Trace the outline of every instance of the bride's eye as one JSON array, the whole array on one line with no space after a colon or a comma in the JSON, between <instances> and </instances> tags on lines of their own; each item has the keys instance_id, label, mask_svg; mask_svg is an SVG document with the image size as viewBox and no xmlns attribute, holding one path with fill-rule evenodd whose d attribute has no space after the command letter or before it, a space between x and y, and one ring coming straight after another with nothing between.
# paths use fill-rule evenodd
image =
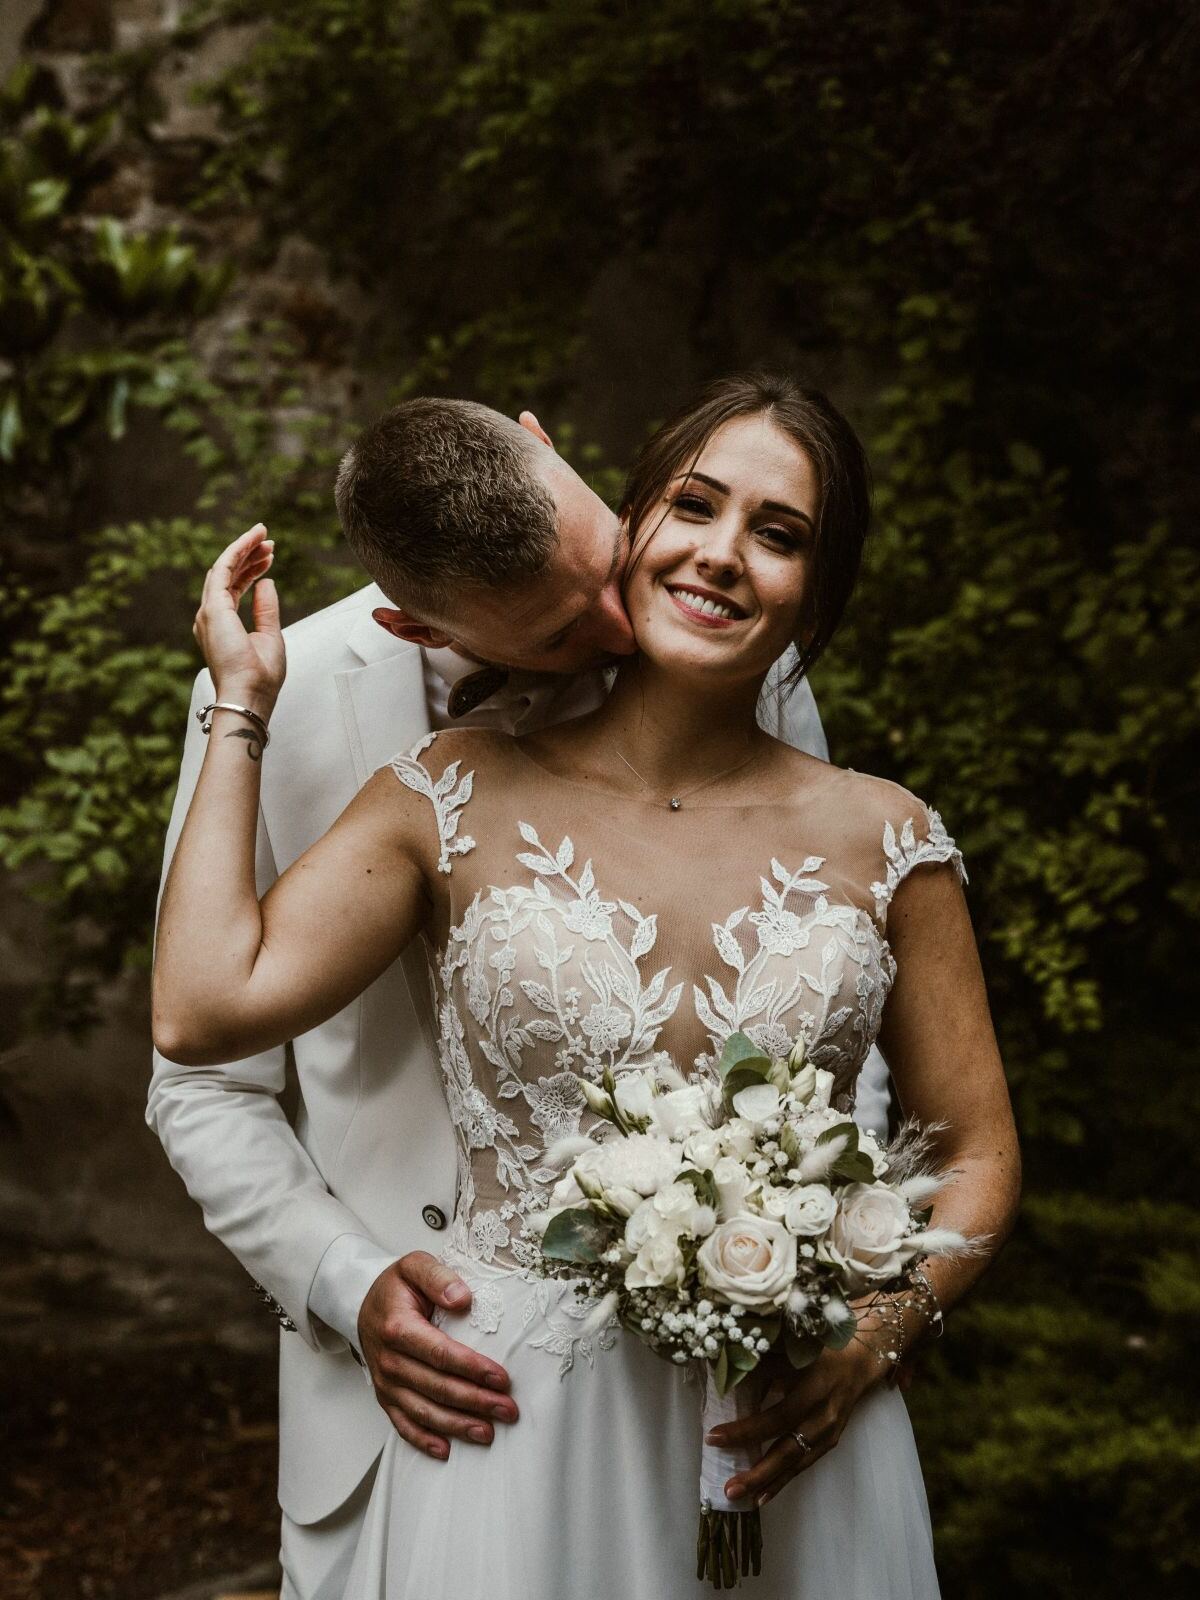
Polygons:
<instances>
[{"instance_id":1,"label":"bride's eye","mask_svg":"<svg viewBox=\"0 0 1200 1600\"><path fill-rule=\"evenodd\" d=\"M791 550L799 550L803 543L801 536L791 529L777 525L771 525L757 529L758 534L783 548Z\"/></svg>"},{"instance_id":2,"label":"bride's eye","mask_svg":"<svg viewBox=\"0 0 1200 1600\"><path fill-rule=\"evenodd\" d=\"M688 494L680 494L675 497L674 504L676 509L691 515L706 515L711 511L707 501L697 496Z\"/></svg>"}]
</instances>

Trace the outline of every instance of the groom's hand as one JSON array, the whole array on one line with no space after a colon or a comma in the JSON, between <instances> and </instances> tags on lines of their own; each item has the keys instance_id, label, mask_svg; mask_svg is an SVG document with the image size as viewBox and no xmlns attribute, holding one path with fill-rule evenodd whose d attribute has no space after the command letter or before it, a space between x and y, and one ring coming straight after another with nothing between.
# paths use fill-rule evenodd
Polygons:
<instances>
[{"instance_id":1,"label":"groom's hand","mask_svg":"<svg viewBox=\"0 0 1200 1600\"><path fill-rule=\"evenodd\" d=\"M505 1369L431 1325L430 1318L435 1306L460 1314L470 1309L471 1291L453 1272L427 1253L419 1250L402 1257L380 1274L366 1295L358 1319L359 1343L380 1404L403 1439L436 1459L447 1459L452 1437L488 1446L494 1437L493 1422L516 1422L519 1411L508 1393L509 1379Z\"/></svg>"}]
</instances>

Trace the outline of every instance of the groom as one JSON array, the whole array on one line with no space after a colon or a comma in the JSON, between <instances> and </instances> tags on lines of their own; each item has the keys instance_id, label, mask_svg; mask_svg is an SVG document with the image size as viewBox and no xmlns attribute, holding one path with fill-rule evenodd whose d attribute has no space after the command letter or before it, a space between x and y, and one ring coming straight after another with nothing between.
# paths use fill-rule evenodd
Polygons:
<instances>
[{"instance_id":1,"label":"groom","mask_svg":"<svg viewBox=\"0 0 1200 1600\"><path fill-rule=\"evenodd\" d=\"M504 1368L452 1338L456 1317L470 1316L470 1291L431 1255L454 1210L456 1156L438 1072L423 953L414 947L346 1010L292 1044L300 1100L293 1123L280 1106L287 1066L283 1049L215 1068L184 1068L156 1055L147 1116L211 1229L238 1256L281 1323L279 1489L285 1600L339 1600L387 1427L430 1455L486 1445L519 1415ZM413 400L367 427L342 464L335 494L345 536L375 583L287 629L287 679L270 724L271 750L263 764L257 862L260 893L326 830L372 772L433 729L482 725L520 734L591 710L606 694L604 667L635 649L620 591L629 542L617 518L560 457L530 412L518 424L480 405L450 400ZM787 661L774 668L760 704L760 723L775 736L829 758L808 681L787 698L778 692ZM165 852L169 863L203 759L204 740L192 715ZM857 1116L870 1126L886 1123L886 1070L875 1052L865 1070ZM214 699L210 678L202 671L193 690L193 713Z\"/></svg>"}]
</instances>

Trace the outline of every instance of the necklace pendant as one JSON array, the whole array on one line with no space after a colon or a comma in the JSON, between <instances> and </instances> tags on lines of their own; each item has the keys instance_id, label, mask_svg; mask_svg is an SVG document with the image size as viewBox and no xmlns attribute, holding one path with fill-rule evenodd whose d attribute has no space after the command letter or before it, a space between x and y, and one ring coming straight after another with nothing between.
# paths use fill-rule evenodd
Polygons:
<instances>
[{"instance_id":1,"label":"necklace pendant","mask_svg":"<svg viewBox=\"0 0 1200 1600\"><path fill-rule=\"evenodd\" d=\"M669 808L673 811L679 811L681 808L681 799L672 796L669 801Z\"/></svg>"}]
</instances>

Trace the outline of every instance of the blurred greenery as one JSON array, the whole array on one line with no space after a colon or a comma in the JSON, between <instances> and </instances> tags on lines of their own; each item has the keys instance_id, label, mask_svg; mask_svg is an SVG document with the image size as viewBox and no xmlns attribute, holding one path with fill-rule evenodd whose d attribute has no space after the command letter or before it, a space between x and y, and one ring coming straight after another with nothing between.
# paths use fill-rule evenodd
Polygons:
<instances>
[{"instance_id":1,"label":"blurred greenery","mask_svg":"<svg viewBox=\"0 0 1200 1600\"><path fill-rule=\"evenodd\" d=\"M258 24L237 64L206 92L228 132L196 178L198 216L255 215L266 252L293 230L388 312L371 356L401 393L427 388L538 408L586 442L589 366L606 358L597 304L615 302L655 356L627 396L632 440L695 379L759 357L813 374L847 405L868 441L877 477L877 521L859 594L814 686L840 762L898 777L938 806L967 855L972 907L1028 1160L1028 1197L1017 1235L912 1392L948 1595L1190 1594L1198 1576L1196 1382L1188 1351L1200 1240L1190 1162L1199 1053L1189 969L1200 905L1194 835L1200 616L1194 460L1200 371L1191 288L1200 242L1195 188L1200 30L1183 0L949 3L646 0L203 0L179 35L185 50L229 19ZM313 411L320 447L279 455L266 446L281 392L254 354L203 382L184 335L225 269L181 242L76 220L87 166L112 132L56 125L2 156L0 202L21 246L0 258L0 326L19 423L0 422L6 504L70 537L65 514L29 497L52 453L75 485L127 406L159 407L200 472L196 516L75 538L72 581L50 581L31 557L5 589L15 634L0 739L13 773L0 847L57 901L67 939L63 985L143 948L189 670L177 604L136 598L182 595L245 504L286 513L292 549L312 549L310 603L338 586L323 576L320 501L336 426ZM670 302L678 371L664 370L652 318ZM87 329L85 366L61 331L68 316ZM610 490L618 463L580 452Z\"/></svg>"}]
</instances>

